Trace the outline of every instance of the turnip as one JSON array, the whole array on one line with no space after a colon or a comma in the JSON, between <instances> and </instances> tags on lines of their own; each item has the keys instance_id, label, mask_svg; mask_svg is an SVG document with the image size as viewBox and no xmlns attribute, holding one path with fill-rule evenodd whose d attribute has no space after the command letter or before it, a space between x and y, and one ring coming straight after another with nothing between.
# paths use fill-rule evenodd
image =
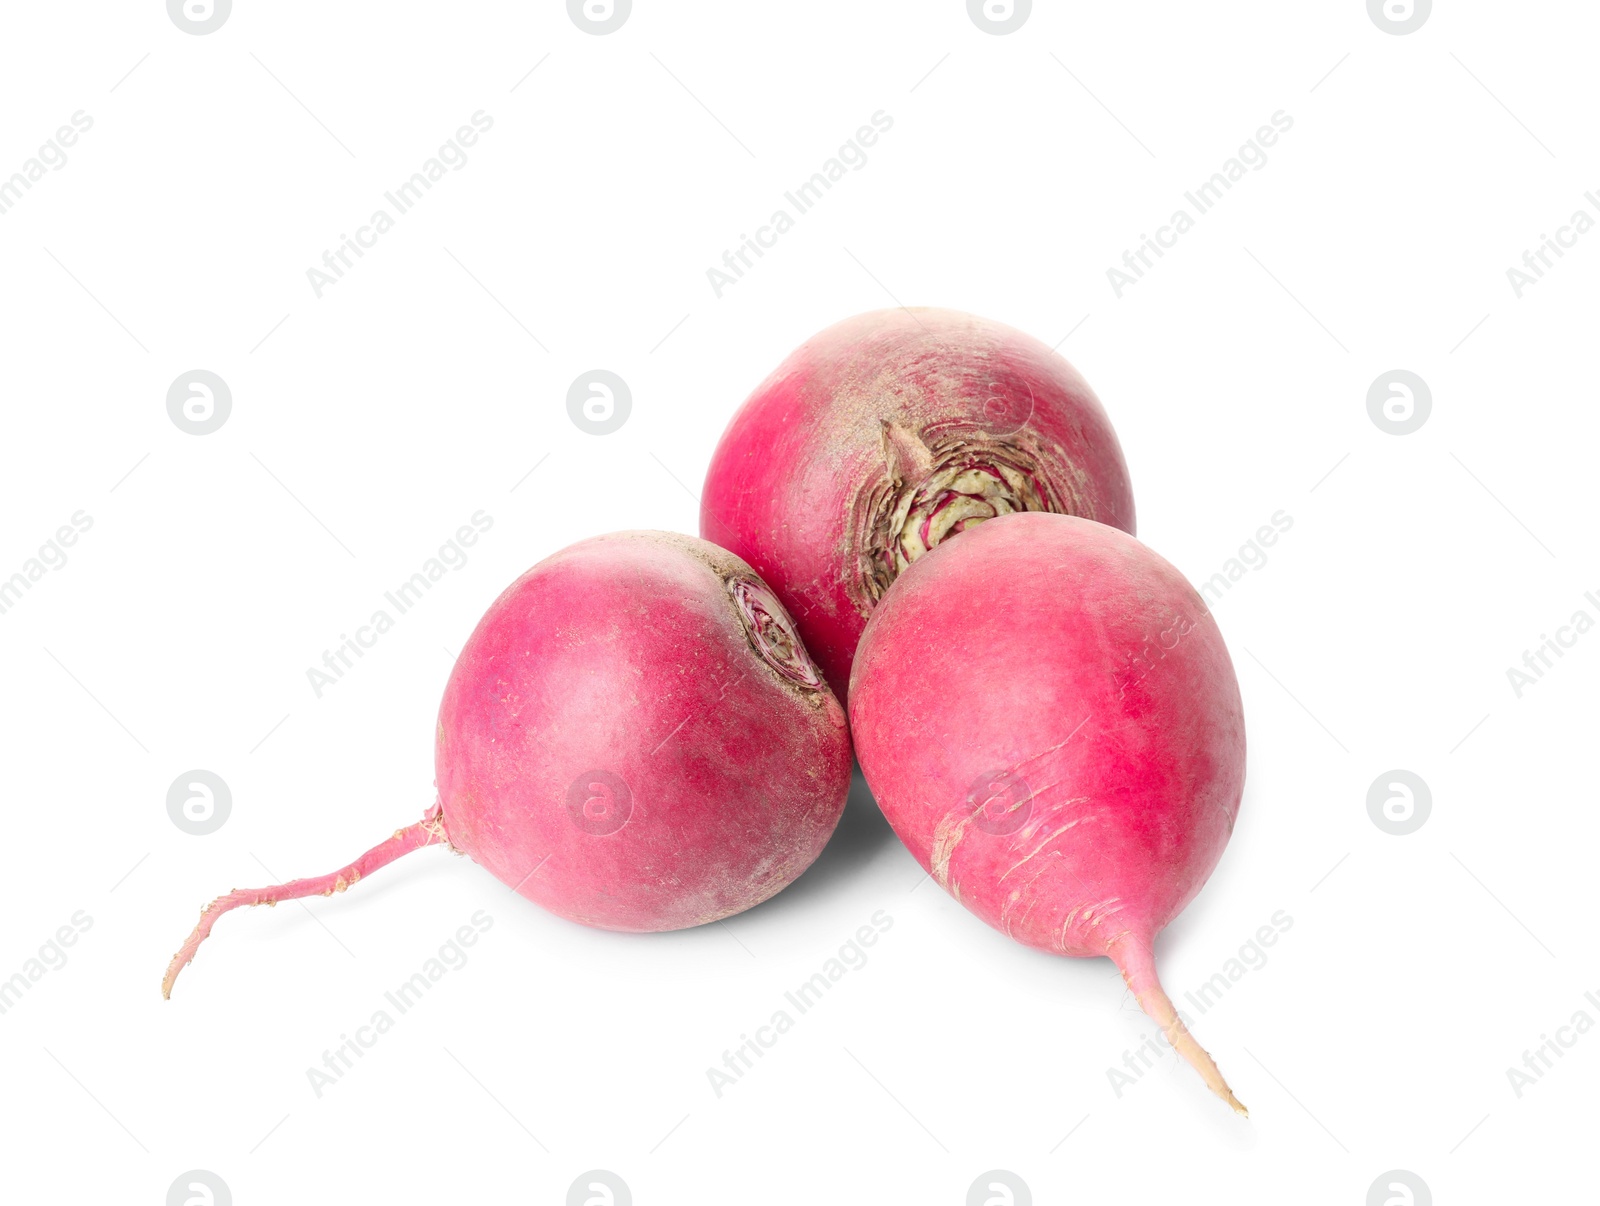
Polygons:
<instances>
[{"instance_id":1,"label":"turnip","mask_svg":"<svg viewBox=\"0 0 1600 1206\"><path fill-rule=\"evenodd\" d=\"M436 804L419 820L335 873L261 889L235 891L214 901L165 973L164 995L221 915L237 907L342 891L399 857L427 845L445 844L471 857L520 894L571 921L611 930L660 932L729 917L768 898L797 878L822 850L842 814L852 769L845 712L814 666L783 607L742 560L702 540L661 532L624 532L580 542L544 560L517 580L493 603L461 651L447 684L437 723Z\"/></svg>"},{"instance_id":2,"label":"turnip","mask_svg":"<svg viewBox=\"0 0 1600 1206\"><path fill-rule=\"evenodd\" d=\"M1020 943L1064 956L1110 956L1143 1009L1216 1094L1244 1113L1210 1056L1192 1038L1157 979L1153 939L1197 893L1222 855L1240 804L1245 768L1245 733L1237 680L1217 625L1198 594L1174 568L1131 536L1112 527L1060 515L1020 514L995 519L908 567L875 609L856 654L848 706L857 755L868 784L889 822L927 872L969 910Z\"/></svg>"},{"instance_id":3,"label":"turnip","mask_svg":"<svg viewBox=\"0 0 1600 1206\"><path fill-rule=\"evenodd\" d=\"M711 461L702 497L701 534L748 560L796 618L801 635L836 691L844 695L856 646L871 610L901 570L940 542L996 514L1037 511L1073 514L1134 531L1134 505L1123 455L1102 406L1077 371L1045 345L1002 324L946 310L918 308L866 313L826 329L799 348L757 389L732 419Z\"/></svg>"}]
</instances>

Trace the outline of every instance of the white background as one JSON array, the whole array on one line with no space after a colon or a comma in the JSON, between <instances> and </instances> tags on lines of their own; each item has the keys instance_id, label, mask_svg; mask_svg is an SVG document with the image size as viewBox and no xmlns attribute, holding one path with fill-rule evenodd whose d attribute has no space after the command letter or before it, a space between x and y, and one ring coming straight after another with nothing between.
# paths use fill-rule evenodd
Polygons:
<instances>
[{"instance_id":1,"label":"white background","mask_svg":"<svg viewBox=\"0 0 1600 1206\"><path fill-rule=\"evenodd\" d=\"M1360 1204L1386 1169L1415 1172L1439 1203L1580 1200L1579 1153L1593 1144L1600 1034L1589 1032L1519 1099L1506 1072L1600 993L1593 934L1595 633L1518 698L1505 672L1600 590L1593 524L1595 233L1517 298L1505 273L1600 188L1593 134L1593 6L1443 2L1413 35L1383 33L1361 3L1040 4L1015 34L982 32L957 0L638 3L618 33L585 34L557 3L390 4L239 0L221 30L193 37L148 1L7 6L0 43L0 176L19 169L79 109L94 127L0 219L4 364L0 577L16 572L79 509L94 525L0 621L8 808L0 977L16 972L80 909L93 926L0 1020L7 1200L160 1203L183 1170L212 1170L245 1203L560 1201L584 1169L614 1170L640 1203L962 1202L981 1171L1011 1169L1041 1202L1201 1201ZM498 590L545 554L599 531L649 526L696 531L696 489L734 407L799 341L842 316L901 303L965 308L1061 344L1111 412L1132 469L1142 538L1199 582L1282 509L1294 526L1215 607L1237 665L1250 728L1250 776L1233 841L1210 883L1158 945L1173 996L1200 985L1281 909L1294 925L1195 1027L1253 1113L1237 1120L1171 1055L1118 1097L1106 1073L1152 1032L1109 962L1056 960L1009 943L926 882L859 786L834 844L791 890L722 926L648 938L587 931L542 913L465 859L421 851L345 897L231 915L165 1003L159 973L205 901L224 889L333 870L431 803L432 717L455 650ZM304 672L481 508L495 527L341 682L316 698ZM494 128L344 279L317 299L305 273L479 109ZM880 909L894 920L871 954L720 1100L705 1073ZM494 926L446 979L319 1099L305 1075L479 909ZM1294 129L1122 299L1105 274L1280 109ZM719 300L705 273L880 109L894 129ZM634 411L615 435L585 435L566 416L567 385L593 367L626 379ZM167 818L168 785L201 767L232 787L233 814L213 836L188 836ZM168 385L194 367L228 381L233 413L214 435L185 434L166 415ZM1367 416L1368 385L1397 366L1429 383L1433 413L1415 435L1389 435ZM1395 767L1421 775L1434 797L1426 825L1396 838L1368 819L1368 786Z\"/></svg>"}]
</instances>

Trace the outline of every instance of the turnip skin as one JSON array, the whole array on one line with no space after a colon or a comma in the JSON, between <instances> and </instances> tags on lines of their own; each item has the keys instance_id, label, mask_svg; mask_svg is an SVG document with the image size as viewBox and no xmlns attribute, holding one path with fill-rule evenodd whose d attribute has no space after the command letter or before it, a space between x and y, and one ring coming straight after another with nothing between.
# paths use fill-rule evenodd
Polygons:
<instances>
[{"instance_id":1,"label":"turnip skin","mask_svg":"<svg viewBox=\"0 0 1600 1206\"><path fill-rule=\"evenodd\" d=\"M493 603L461 651L446 687L436 730L436 802L424 817L336 873L271 887L233 892L211 903L163 978L164 996L220 916L236 907L343 891L387 863L422 846L445 843L475 859L520 894L565 918L602 929L666 931L716 921L762 902L792 882L821 852L842 814L852 768L846 717L772 594L742 560L702 540L666 532L623 532L580 542L548 558L519 578Z\"/></svg>"},{"instance_id":2,"label":"turnip skin","mask_svg":"<svg viewBox=\"0 0 1600 1206\"><path fill-rule=\"evenodd\" d=\"M1004 508L1072 513L1134 532L1135 512L1127 468L1112 426L1093 391L1071 365L1044 344L1003 324L948 310L920 308L870 312L841 322L808 340L760 385L734 416L713 457L702 494L701 535L744 557L769 584L796 619L805 643L838 693L845 694L854 650L873 607L899 568L892 549L901 530L896 506L951 468L974 467L1001 491ZM958 490L949 494L968 511L983 506ZM995 479L1009 472L1021 491Z\"/></svg>"},{"instance_id":3,"label":"turnip skin","mask_svg":"<svg viewBox=\"0 0 1600 1206\"><path fill-rule=\"evenodd\" d=\"M926 871L970 911L1021 943L1060 955L1111 957L1143 1007L1218 1095L1244 1113L1213 1062L1187 1032L1157 980L1152 952L1155 937L1198 892L1221 857L1238 812L1245 774L1245 732L1237 680L1215 620L1179 572L1125 532L1081 519L1033 512L992 519L916 561L898 578L875 610L856 653L849 704L854 742L864 775L887 819Z\"/></svg>"},{"instance_id":4,"label":"turnip skin","mask_svg":"<svg viewBox=\"0 0 1600 1206\"><path fill-rule=\"evenodd\" d=\"M445 692L439 718L436 781L451 842L525 896L568 919L609 930L665 931L717 920L755 905L791 882L819 855L842 814L852 764L844 711L799 648L797 673L810 668L811 686L791 679L760 656L728 595L727 580L754 581L748 565L708 542L658 533L623 533L579 542L524 575L496 601L462 650ZM578 825L569 806L575 784L596 769L621 779L631 798L631 815L615 833L591 833Z\"/></svg>"}]
</instances>

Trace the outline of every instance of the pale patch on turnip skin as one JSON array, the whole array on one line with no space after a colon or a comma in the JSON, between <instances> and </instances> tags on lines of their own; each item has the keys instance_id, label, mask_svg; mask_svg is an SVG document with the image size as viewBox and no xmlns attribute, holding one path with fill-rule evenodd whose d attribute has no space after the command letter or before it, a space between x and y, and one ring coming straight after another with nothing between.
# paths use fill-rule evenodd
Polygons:
<instances>
[{"instance_id":1,"label":"pale patch on turnip skin","mask_svg":"<svg viewBox=\"0 0 1600 1206\"><path fill-rule=\"evenodd\" d=\"M929 860L930 873L937 882L948 890L952 890L949 875L949 861L973 821L973 813L953 810L940 819L935 831Z\"/></svg>"},{"instance_id":2,"label":"pale patch on turnip skin","mask_svg":"<svg viewBox=\"0 0 1600 1206\"><path fill-rule=\"evenodd\" d=\"M1000 883L1030 862L1053 841L1080 823L1097 819L1094 813L1075 817L1047 833L1044 838L999 876ZM1018 833L1017 845L1032 840L1038 829L1043 827L1045 822L1043 818ZM1090 803L1090 797L1078 797L1064 801L1059 808L1064 809L1077 804Z\"/></svg>"}]
</instances>

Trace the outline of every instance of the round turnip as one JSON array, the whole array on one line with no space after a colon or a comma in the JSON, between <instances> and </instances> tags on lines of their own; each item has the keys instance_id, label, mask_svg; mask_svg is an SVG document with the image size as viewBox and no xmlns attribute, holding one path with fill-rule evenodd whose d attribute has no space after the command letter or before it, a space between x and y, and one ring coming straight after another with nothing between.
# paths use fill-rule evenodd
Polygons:
<instances>
[{"instance_id":1,"label":"round turnip","mask_svg":"<svg viewBox=\"0 0 1600 1206\"><path fill-rule=\"evenodd\" d=\"M1236 675L1216 623L1198 594L1173 567L1123 531L1085 520L1048 514L1017 514L996 519L918 561L900 576L874 611L856 655L848 705L857 758L883 812L922 866L966 908L1022 944L1065 956L1109 955L1143 1008L1217 1095L1244 1113L1212 1059L1193 1039L1158 981L1152 952L1155 937L1197 893L1222 855L1240 803L1245 771L1245 731Z\"/></svg>"},{"instance_id":2,"label":"round turnip","mask_svg":"<svg viewBox=\"0 0 1600 1206\"><path fill-rule=\"evenodd\" d=\"M852 760L844 712L808 655L782 605L742 560L700 539L659 532L624 532L580 542L546 559L512 584L492 605L464 646L446 688L437 723L436 802L423 818L332 875L228 894L213 902L166 972L164 995L221 915L237 907L341 891L418 847L441 843L467 854L520 894L569 920L615 931L661 931L708 923L748 909L786 887L817 857L842 815Z\"/></svg>"},{"instance_id":3,"label":"round turnip","mask_svg":"<svg viewBox=\"0 0 1600 1206\"><path fill-rule=\"evenodd\" d=\"M1042 511L1078 515L1134 532L1134 506L1123 456L1106 414L1083 378L1050 348L1014 329L966 314L923 308L869 313L844 321L807 341L761 384L734 417L713 456L702 495L701 534L749 561L795 617L803 638L837 692L845 693L856 646L870 612L900 571L943 540L997 514Z\"/></svg>"}]
</instances>

